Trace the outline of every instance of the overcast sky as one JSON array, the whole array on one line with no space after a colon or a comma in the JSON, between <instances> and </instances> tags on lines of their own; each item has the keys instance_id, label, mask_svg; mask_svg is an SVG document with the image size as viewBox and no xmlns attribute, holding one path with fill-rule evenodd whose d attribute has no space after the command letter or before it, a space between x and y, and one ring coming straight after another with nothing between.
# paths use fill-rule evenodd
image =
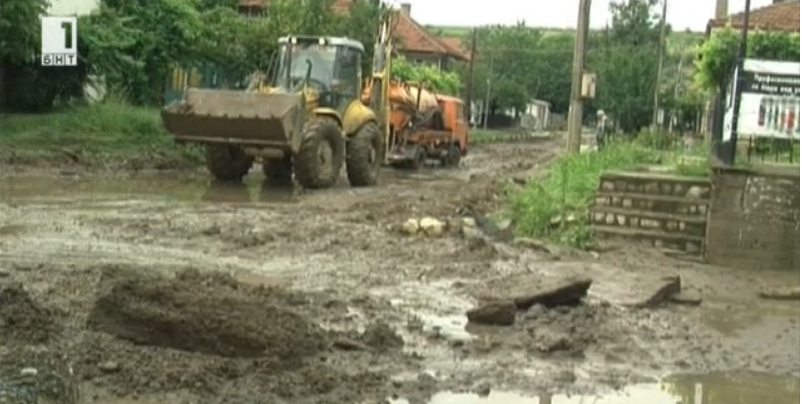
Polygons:
<instances>
[{"instance_id":1,"label":"overcast sky","mask_svg":"<svg viewBox=\"0 0 802 404\"><path fill-rule=\"evenodd\" d=\"M393 0L392 4L410 3L412 17L422 24L441 25L464 25L511 24L523 18L529 26L567 28L576 26L577 14L579 0ZM703 32L709 19L713 16L715 8L715 0L668 0L667 21L677 30L689 29ZM611 0L592 0L591 27L603 27L608 20L608 6ZM730 14L743 11L744 0L730 0ZM771 4L771 0L752 0L752 9Z\"/></svg>"}]
</instances>

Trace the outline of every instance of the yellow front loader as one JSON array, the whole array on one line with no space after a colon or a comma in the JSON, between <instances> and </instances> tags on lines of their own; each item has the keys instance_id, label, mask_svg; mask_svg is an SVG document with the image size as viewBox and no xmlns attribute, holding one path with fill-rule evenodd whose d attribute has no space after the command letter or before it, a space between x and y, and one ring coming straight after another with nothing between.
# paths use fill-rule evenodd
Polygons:
<instances>
[{"instance_id":1,"label":"yellow front loader","mask_svg":"<svg viewBox=\"0 0 802 404\"><path fill-rule=\"evenodd\" d=\"M326 188L335 184L344 165L351 186L371 186L376 184L386 155L389 107L387 100L391 52L389 20L381 24L375 47L373 70L367 80L363 80L361 69L365 48L360 42L346 38L332 37L290 36L279 39L279 65L269 87L259 85L251 86L248 91L188 89L182 100L169 105L162 110L162 119L165 127L178 142L199 144L205 146L207 167L215 178L222 181L241 181L258 157L261 161L265 175L271 180L287 180L293 177L305 188ZM370 101L367 106L359 99L365 82L372 86Z\"/></svg>"}]
</instances>

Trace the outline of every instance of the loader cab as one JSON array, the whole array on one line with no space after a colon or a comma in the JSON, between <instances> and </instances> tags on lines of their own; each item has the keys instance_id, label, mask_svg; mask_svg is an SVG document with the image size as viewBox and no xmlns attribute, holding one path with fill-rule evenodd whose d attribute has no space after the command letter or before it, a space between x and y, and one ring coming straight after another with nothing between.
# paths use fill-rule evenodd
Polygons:
<instances>
[{"instance_id":1,"label":"loader cab","mask_svg":"<svg viewBox=\"0 0 802 404\"><path fill-rule=\"evenodd\" d=\"M332 37L317 37L292 36L279 38L279 64L274 82L285 91L294 92L301 90L305 84L319 94L319 106L332 108L342 111L361 93L362 65L362 57L364 53L364 47L360 42L346 38Z\"/></svg>"}]
</instances>

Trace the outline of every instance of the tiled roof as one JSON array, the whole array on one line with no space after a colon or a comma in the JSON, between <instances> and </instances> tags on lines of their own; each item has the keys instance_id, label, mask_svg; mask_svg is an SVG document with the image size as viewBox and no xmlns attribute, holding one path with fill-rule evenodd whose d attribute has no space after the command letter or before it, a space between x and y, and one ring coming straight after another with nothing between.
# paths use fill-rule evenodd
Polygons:
<instances>
[{"instance_id":1,"label":"tiled roof","mask_svg":"<svg viewBox=\"0 0 802 404\"><path fill-rule=\"evenodd\" d=\"M465 53L448 45L414 20L408 13L401 11L397 11L395 21L394 31L396 38L400 40L398 46L400 51L439 54L451 56L461 60L467 60L468 58Z\"/></svg>"},{"instance_id":2,"label":"tiled roof","mask_svg":"<svg viewBox=\"0 0 802 404\"><path fill-rule=\"evenodd\" d=\"M749 29L760 29L768 31L800 32L800 1L797 0L778 3L752 10L749 16ZM713 28L723 27L729 25L735 28L741 28L743 25L744 13L739 13L723 18L712 20L708 23L708 31Z\"/></svg>"},{"instance_id":3,"label":"tiled roof","mask_svg":"<svg viewBox=\"0 0 802 404\"><path fill-rule=\"evenodd\" d=\"M447 55L465 61L470 59L469 53L465 51L460 42L459 38L438 38L417 22L406 12L398 10L394 13L396 17L394 29L395 35L399 42L398 46L400 51L414 52ZM271 0L240 0L238 6L244 8L265 8L269 6ZM333 7L334 12L347 13L353 4L351 0L335 0Z\"/></svg>"},{"instance_id":4,"label":"tiled roof","mask_svg":"<svg viewBox=\"0 0 802 404\"><path fill-rule=\"evenodd\" d=\"M442 37L438 39L442 43L456 54L460 54L465 61L470 60L470 50L466 49L462 39L457 37Z\"/></svg>"}]
</instances>

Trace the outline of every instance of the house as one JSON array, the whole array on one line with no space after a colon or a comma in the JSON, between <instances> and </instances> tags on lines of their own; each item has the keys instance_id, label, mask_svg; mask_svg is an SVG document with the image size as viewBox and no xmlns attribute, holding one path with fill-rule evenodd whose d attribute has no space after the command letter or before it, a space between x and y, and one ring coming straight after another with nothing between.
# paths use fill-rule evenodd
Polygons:
<instances>
[{"instance_id":1,"label":"house","mask_svg":"<svg viewBox=\"0 0 802 404\"><path fill-rule=\"evenodd\" d=\"M395 36L398 42L397 49L404 57L413 62L427 64L435 66L439 69L449 69L455 62L464 62L470 60L470 55L463 47L460 38L439 38L413 19L411 15L411 4L403 2L395 12L396 20L394 28ZM264 16L266 11L270 4L270 0L241 0L238 4L239 13L248 17L255 17ZM333 7L334 13L348 13L351 6L351 0L335 0Z\"/></svg>"},{"instance_id":2,"label":"house","mask_svg":"<svg viewBox=\"0 0 802 404\"><path fill-rule=\"evenodd\" d=\"M239 13L247 17L259 17L264 16L270 4L270 0L242 0L238 2L237 9ZM351 0L335 0L332 8L335 13L346 13L350 10L351 4Z\"/></svg>"},{"instance_id":3,"label":"house","mask_svg":"<svg viewBox=\"0 0 802 404\"><path fill-rule=\"evenodd\" d=\"M779 32L796 33L800 32L800 0L773 0L773 4L751 10L749 14L749 25L747 29ZM709 37L714 30L729 26L739 29L744 27L744 12L732 15L727 15L727 0L716 0L716 16L708 22L705 37ZM724 94L717 94L708 100L703 117L701 127L706 128L706 132L718 138L716 134L723 133L723 112L720 101Z\"/></svg>"},{"instance_id":4,"label":"house","mask_svg":"<svg viewBox=\"0 0 802 404\"><path fill-rule=\"evenodd\" d=\"M774 2L770 5L752 10L749 15L749 29L780 32L800 32L800 1L796 0L792 1L788 0L774 0ZM739 13L728 16L718 16L708 22L706 34L709 36L714 29L729 26L738 29L743 27L744 19L744 13Z\"/></svg>"},{"instance_id":5,"label":"house","mask_svg":"<svg viewBox=\"0 0 802 404\"><path fill-rule=\"evenodd\" d=\"M463 49L460 38L439 38L413 19L411 15L411 3L402 3L396 13L397 17L394 29L395 35L398 41L397 50L411 62L428 64L443 70L448 70L456 63L469 61L471 55Z\"/></svg>"}]
</instances>

